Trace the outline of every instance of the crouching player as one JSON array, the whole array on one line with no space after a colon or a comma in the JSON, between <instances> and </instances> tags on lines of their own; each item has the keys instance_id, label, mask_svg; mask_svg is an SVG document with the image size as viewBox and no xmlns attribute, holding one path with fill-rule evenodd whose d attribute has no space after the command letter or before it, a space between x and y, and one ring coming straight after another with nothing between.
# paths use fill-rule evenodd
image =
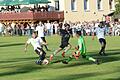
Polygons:
<instances>
[{"instance_id":1,"label":"crouching player","mask_svg":"<svg viewBox=\"0 0 120 80\"><path fill-rule=\"evenodd\" d=\"M77 31L76 33L77 39L78 37L78 42L77 51L71 54L73 55L71 56L66 60L61 61L65 64L69 64L67 63L69 62L73 59L75 58L77 60L81 54L82 58L84 58L91 61L96 62L94 63L99 64L99 61L98 60L86 55L86 48L84 39L82 35L81 36L81 31Z\"/></svg>"},{"instance_id":2,"label":"crouching player","mask_svg":"<svg viewBox=\"0 0 120 80\"><path fill-rule=\"evenodd\" d=\"M29 45L31 43L34 48L35 52L39 55L39 59L40 60L36 61L36 65L37 64L41 65L43 63L48 64L48 62L45 63L44 60L47 61L45 58L46 54L46 53L42 48L41 46L43 45L47 45L47 43L43 42L41 38L37 37L37 33L35 32L32 33L32 38L28 39L28 40L25 45L25 53L27 50L28 43Z\"/></svg>"}]
</instances>

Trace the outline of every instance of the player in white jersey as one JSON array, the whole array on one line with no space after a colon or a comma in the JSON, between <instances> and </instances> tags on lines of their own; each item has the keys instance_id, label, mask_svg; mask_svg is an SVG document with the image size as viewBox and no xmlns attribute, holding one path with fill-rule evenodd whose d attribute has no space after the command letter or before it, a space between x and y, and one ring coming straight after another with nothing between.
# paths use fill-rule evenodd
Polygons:
<instances>
[{"instance_id":1,"label":"player in white jersey","mask_svg":"<svg viewBox=\"0 0 120 80\"><path fill-rule=\"evenodd\" d=\"M44 59L45 59L46 53L42 48L42 45L47 45L47 43L43 42L43 40L41 38L37 37L37 33L35 32L32 33L32 38L28 39L25 45L25 53L27 50L27 46L31 43L33 47L35 52L39 55L39 59L40 60L36 61L36 65L37 64L41 65Z\"/></svg>"},{"instance_id":2,"label":"player in white jersey","mask_svg":"<svg viewBox=\"0 0 120 80\"><path fill-rule=\"evenodd\" d=\"M99 26L97 27L96 28L94 32L96 33L96 35L101 45L101 50L99 52L100 55L106 55L105 52L106 43L105 36L106 31L105 27L105 23L104 22L100 22ZM94 33L93 34L93 41L94 39Z\"/></svg>"},{"instance_id":3,"label":"player in white jersey","mask_svg":"<svg viewBox=\"0 0 120 80\"><path fill-rule=\"evenodd\" d=\"M45 39L45 27L40 21L36 28L36 31L38 31L38 37L42 39L45 43L47 43ZM48 47L45 45L44 45L47 51L49 51Z\"/></svg>"}]
</instances>

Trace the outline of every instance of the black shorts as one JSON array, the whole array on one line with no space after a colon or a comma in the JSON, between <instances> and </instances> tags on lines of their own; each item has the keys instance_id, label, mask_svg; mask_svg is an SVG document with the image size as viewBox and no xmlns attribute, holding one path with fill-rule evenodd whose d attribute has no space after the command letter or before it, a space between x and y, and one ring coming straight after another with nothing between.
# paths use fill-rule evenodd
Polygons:
<instances>
[{"instance_id":1,"label":"black shorts","mask_svg":"<svg viewBox=\"0 0 120 80\"><path fill-rule=\"evenodd\" d=\"M66 47L70 44L68 43L62 43L60 46L60 48L64 49Z\"/></svg>"},{"instance_id":2,"label":"black shorts","mask_svg":"<svg viewBox=\"0 0 120 80\"><path fill-rule=\"evenodd\" d=\"M41 60L44 60L46 55L46 52L41 48L37 48L35 51L39 56ZM42 54L39 53L42 52Z\"/></svg>"},{"instance_id":3,"label":"black shorts","mask_svg":"<svg viewBox=\"0 0 120 80\"><path fill-rule=\"evenodd\" d=\"M41 37L41 39L45 42L46 42L45 37Z\"/></svg>"},{"instance_id":4,"label":"black shorts","mask_svg":"<svg viewBox=\"0 0 120 80\"><path fill-rule=\"evenodd\" d=\"M105 44L106 46L106 40L102 38L99 39L100 44Z\"/></svg>"}]
</instances>

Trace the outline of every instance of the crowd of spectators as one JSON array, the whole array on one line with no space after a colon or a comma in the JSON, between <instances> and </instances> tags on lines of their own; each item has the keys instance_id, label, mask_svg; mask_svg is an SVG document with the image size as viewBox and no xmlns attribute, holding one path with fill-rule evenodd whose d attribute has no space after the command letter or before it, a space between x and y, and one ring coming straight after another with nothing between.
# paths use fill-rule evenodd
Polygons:
<instances>
[{"instance_id":1,"label":"crowd of spectators","mask_svg":"<svg viewBox=\"0 0 120 80\"><path fill-rule=\"evenodd\" d=\"M2 36L8 35L12 36L16 35L23 36L27 35L30 36L31 34L36 28L39 22L29 22L21 23L7 22L5 23L1 22L0 25L0 35L4 35ZM57 34L58 23L56 21L54 22L48 23L44 23L44 24L46 27L46 32L48 32L50 36L52 34ZM55 26L50 26L53 25ZM52 30L53 27L53 32Z\"/></svg>"},{"instance_id":2,"label":"crowd of spectators","mask_svg":"<svg viewBox=\"0 0 120 80\"><path fill-rule=\"evenodd\" d=\"M40 5L36 6L34 4L34 7L28 7L24 6L23 8L29 9L26 11L30 12L28 11L35 12L44 12L49 11L49 7L50 9L49 5L41 6ZM22 12L21 8L22 9L19 5L17 6L11 6L1 7L0 12L5 13L18 12Z\"/></svg>"},{"instance_id":3,"label":"crowd of spectators","mask_svg":"<svg viewBox=\"0 0 120 80\"><path fill-rule=\"evenodd\" d=\"M75 34L75 33L78 29L81 30L84 36L91 36L94 31L97 26L98 28L99 22L100 21L96 21L86 22L88 21L80 22L73 23L71 22L60 22L58 23L57 21L53 22L46 21L48 22L43 22L43 24L45 28L45 34L50 36L56 34L60 34L60 29L63 29L67 26L65 25L69 26L72 31L73 37ZM26 36L24 35L30 36L31 34L36 28L39 23L40 22L29 22L21 23L7 22L5 23L1 22L0 25L0 35L4 36L8 35L12 36L16 35L21 36ZM106 26L106 35L111 36L118 36L116 35L120 36L120 22L114 22L110 21L112 22L106 23L105 28Z\"/></svg>"}]
</instances>

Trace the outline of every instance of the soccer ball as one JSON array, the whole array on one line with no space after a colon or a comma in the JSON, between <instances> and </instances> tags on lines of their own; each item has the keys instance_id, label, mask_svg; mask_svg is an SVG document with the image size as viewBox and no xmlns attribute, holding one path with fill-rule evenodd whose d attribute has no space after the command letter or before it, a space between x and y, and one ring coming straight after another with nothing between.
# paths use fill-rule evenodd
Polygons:
<instances>
[{"instance_id":1,"label":"soccer ball","mask_svg":"<svg viewBox=\"0 0 120 80\"><path fill-rule=\"evenodd\" d=\"M46 65L50 63L49 62L47 59L44 59L43 61L43 65L44 64Z\"/></svg>"}]
</instances>

